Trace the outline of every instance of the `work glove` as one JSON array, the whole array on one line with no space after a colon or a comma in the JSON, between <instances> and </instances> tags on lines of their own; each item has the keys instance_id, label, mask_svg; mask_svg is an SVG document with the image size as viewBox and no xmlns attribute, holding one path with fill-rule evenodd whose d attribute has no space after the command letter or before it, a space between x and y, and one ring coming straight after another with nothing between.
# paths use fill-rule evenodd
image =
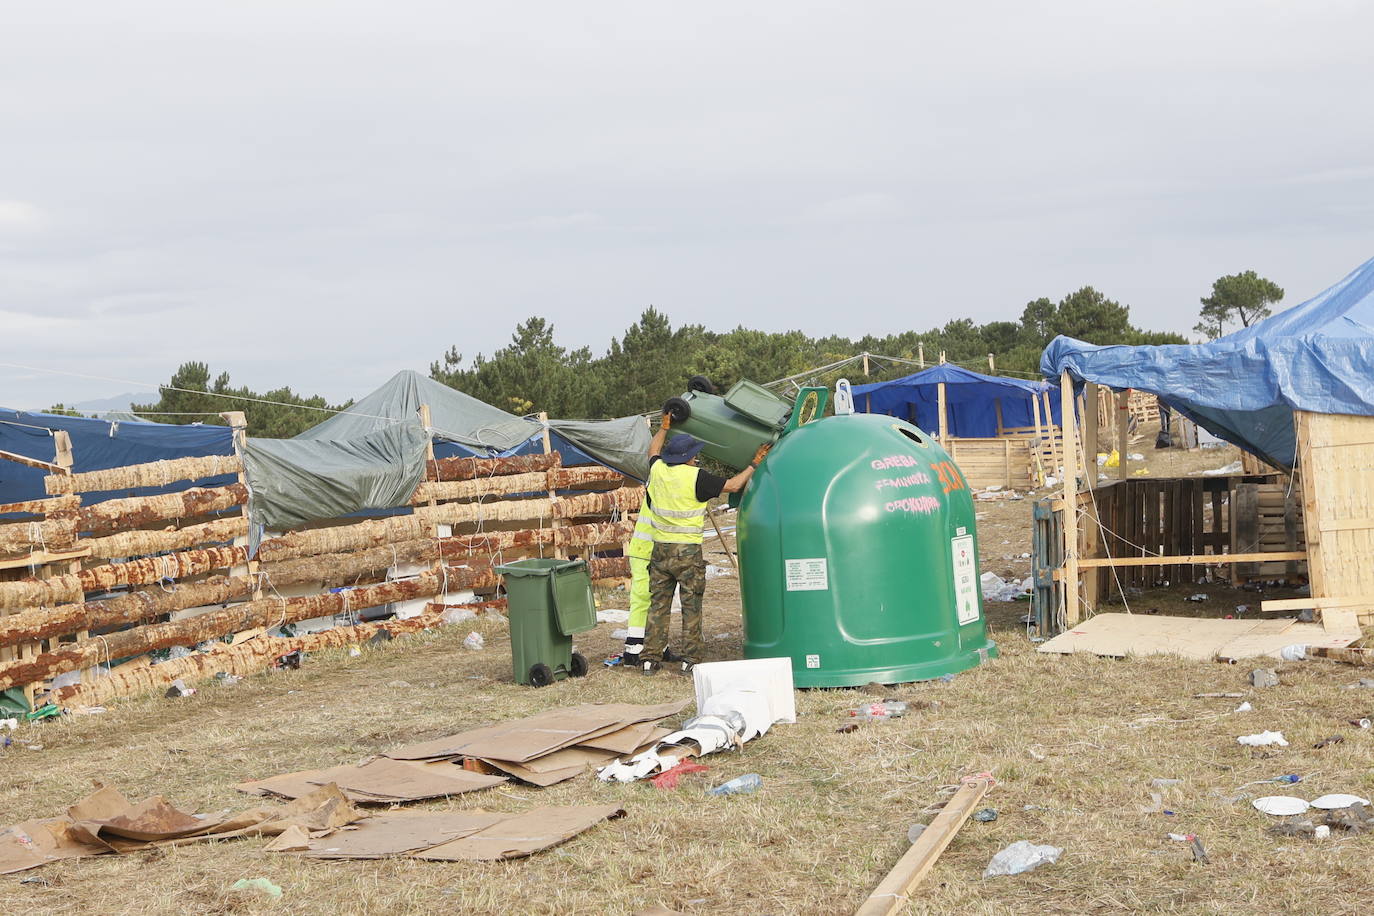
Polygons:
<instances>
[{"instance_id":1,"label":"work glove","mask_svg":"<svg viewBox=\"0 0 1374 916\"><path fill-rule=\"evenodd\" d=\"M665 411L662 415L661 420L661 428L665 430L670 429L672 424L672 417L670 413Z\"/></svg>"},{"instance_id":2,"label":"work glove","mask_svg":"<svg viewBox=\"0 0 1374 916\"><path fill-rule=\"evenodd\" d=\"M752 463L755 466L759 465L764 459L771 449L772 445L773 444L769 443L760 447L756 452Z\"/></svg>"}]
</instances>

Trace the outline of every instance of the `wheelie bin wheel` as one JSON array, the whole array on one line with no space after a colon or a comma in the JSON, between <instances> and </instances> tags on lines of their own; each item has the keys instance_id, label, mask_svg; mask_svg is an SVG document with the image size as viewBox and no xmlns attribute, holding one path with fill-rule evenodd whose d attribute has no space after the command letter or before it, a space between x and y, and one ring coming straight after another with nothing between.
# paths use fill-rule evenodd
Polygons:
<instances>
[{"instance_id":1,"label":"wheelie bin wheel","mask_svg":"<svg viewBox=\"0 0 1374 916\"><path fill-rule=\"evenodd\" d=\"M716 390L710 379L703 375L695 375L688 381L688 391L699 392L710 394L715 394Z\"/></svg>"},{"instance_id":2,"label":"wheelie bin wheel","mask_svg":"<svg viewBox=\"0 0 1374 916\"><path fill-rule=\"evenodd\" d=\"M680 397L674 397L669 399L664 403L663 412L670 415L674 423L680 423L689 419L692 412L689 403L684 399Z\"/></svg>"},{"instance_id":3,"label":"wheelie bin wheel","mask_svg":"<svg viewBox=\"0 0 1374 916\"><path fill-rule=\"evenodd\" d=\"M589 666L586 658L578 652L571 653L570 672L573 677L584 677L588 674Z\"/></svg>"},{"instance_id":4,"label":"wheelie bin wheel","mask_svg":"<svg viewBox=\"0 0 1374 916\"><path fill-rule=\"evenodd\" d=\"M531 686L538 687L543 687L552 684L554 680L554 676L551 669L547 664L541 663L537 663L531 667L528 675Z\"/></svg>"}]
</instances>

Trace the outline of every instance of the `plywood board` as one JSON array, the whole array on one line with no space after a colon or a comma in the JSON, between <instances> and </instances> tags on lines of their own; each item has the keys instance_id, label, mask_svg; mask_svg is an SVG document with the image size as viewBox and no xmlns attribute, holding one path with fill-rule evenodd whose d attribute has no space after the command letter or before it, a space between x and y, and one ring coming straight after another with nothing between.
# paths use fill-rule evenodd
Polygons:
<instances>
[{"instance_id":1,"label":"plywood board","mask_svg":"<svg viewBox=\"0 0 1374 916\"><path fill-rule=\"evenodd\" d=\"M1113 613L1096 615L1041 645L1038 652L1066 654L1082 652L1115 657L1131 655L1170 654L1198 660L1231 659L1267 656L1276 657L1285 646L1297 644L1335 648L1349 644L1359 637L1355 634L1333 636L1317 624L1300 624L1293 621L1248 621Z\"/></svg>"}]
</instances>

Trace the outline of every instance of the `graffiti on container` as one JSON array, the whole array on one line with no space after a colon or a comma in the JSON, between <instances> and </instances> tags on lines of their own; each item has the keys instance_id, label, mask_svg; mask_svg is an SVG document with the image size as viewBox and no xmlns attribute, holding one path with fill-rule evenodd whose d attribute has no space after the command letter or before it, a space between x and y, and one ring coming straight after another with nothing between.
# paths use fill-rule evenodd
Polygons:
<instances>
[{"instance_id":1,"label":"graffiti on container","mask_svg":"<svg viewBox=\"0 0 1374 916\"><path fill-rule=\"evenodd\" d=\"M886 511L891 512L903 511L928 515L933 514L940 509L942 504L939 499L929 496L909 497L904 499L888 502L885 506Z\"/></svg>"},{"instance_id":2,"label":"graffiti on container","mask_svg":"<svg viewBox=\"0 0 1374 916\"><path fill-rule=\"evenodd\" d=\"M946 494L956 490L965 489L965 483L959 472L952 462L945 461L935 463L931 465L937 474Z\"/></svg>"},{"instance_id":3,"label":"graffiti on container","mask_svg":"<svg viewBox=\"0 0 1374 916\"><path fill-rule=\"evenodd\" d=\"M880 490L886 488L904 488L913 486L929 484L931 479L925 472L917 472L907 476L898 478L887 478L877 481L875 488Z\"/></svg>"},{"instance_id":4,"label":"graffiti on container","mask_svg":"<svg viewBox=\"0 0 1374 916\"><path fill-rule=\"evenodd\" d=\"M877 459L871 460L871 467L875 470L883 470L901 467L912 467L919 463L917 459L909 455L903 454L899 454Z\"/></svg>"}]
</instances>

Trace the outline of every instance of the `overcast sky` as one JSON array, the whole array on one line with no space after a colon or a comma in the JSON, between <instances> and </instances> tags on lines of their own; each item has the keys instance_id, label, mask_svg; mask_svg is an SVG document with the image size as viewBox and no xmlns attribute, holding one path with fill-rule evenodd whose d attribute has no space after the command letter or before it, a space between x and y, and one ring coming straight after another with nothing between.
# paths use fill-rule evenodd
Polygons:
<instances>
[{"instance_id":1,"label":"overcast sky","mask_svg":"<svg viewBox=\"0 0 1374 916\"><path fill-rule=\"evenodd\" d=\"M50 3L0 0L0 361L158 384L192 358L259 390L282 385L336 399L365 394L400 368L426 369L451 344L470 355L502 346L517 321L536 313L554 321L561 342L600 351L651 303L681 322L856 335L930 328L953 318L1016 319L1026 301L1091 284L1126 304L1143 327L1188 332L1213 278L1253 267L1288 290L1287 306L1308 298L1374 255L1374 60L1368 52L1374 5L1361 0L1132 2L614 2L187 2ZM30 407L116 395L131 385L0 368L0 405Z\"/></svg>"}]
</instances>

